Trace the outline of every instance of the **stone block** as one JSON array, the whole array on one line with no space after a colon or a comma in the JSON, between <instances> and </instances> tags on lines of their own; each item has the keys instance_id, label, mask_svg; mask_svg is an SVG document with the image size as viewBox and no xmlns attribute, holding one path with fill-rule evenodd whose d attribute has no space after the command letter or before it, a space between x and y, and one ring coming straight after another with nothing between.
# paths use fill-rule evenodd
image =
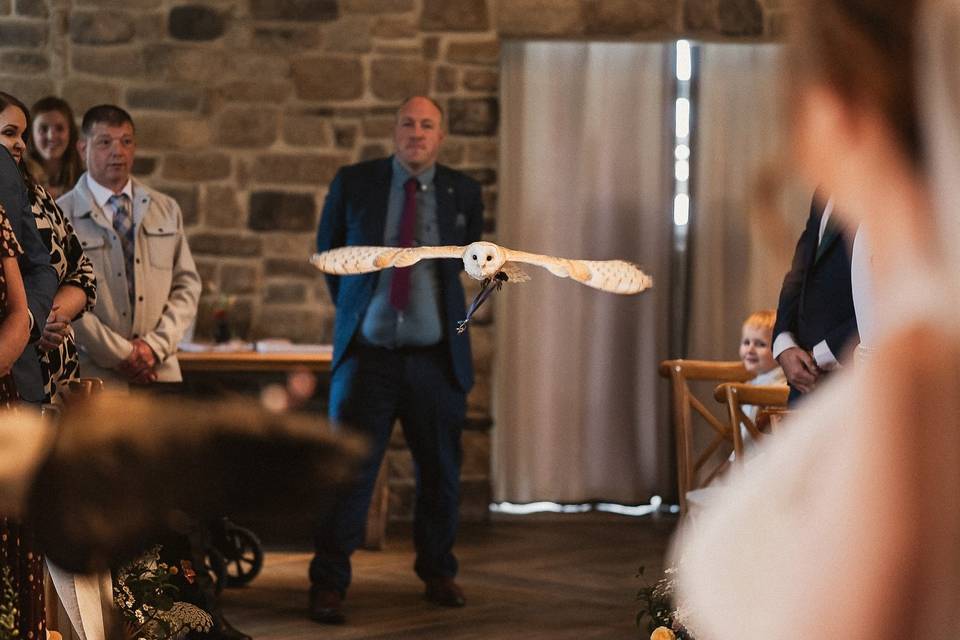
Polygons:
<instances>
[{"instance_id":1,"label":"stone block","mask_svg":"<svg viewBox=\"0 0 960 640\"><path fill-rule=\"evenodd\" d=\"M490 519L490 513L489 508L492 501L492 491L489 479L485 478L461 478L459 514L461 522L479 523L487 523Z\"/></svg>"},{"instance_id":2,"label":"stone block","mask_svg":"<svg viewBox=\"0 0 960 640\"><path fill-rule=\"evenodd\" d=\"M130 13L115 11L84 11L71 13L69 20L69 29L71 40L76 44L99 45L125 44L131 42L135 35L135 27L133 17Z\"/></svg>"},{"instance_id":3,"label":"stone block","mask_svg":"<svg viewBox=\"0 0 960 640\"><path fill-rule=\"evenodd\" d=\"M0 75L0 86L3 90L16 96L26 104L29 105L43 96L54 94L55 90L52 81L43 75L17 76L4 75Z\"/></svg>"},{"instance_id":4,"label":"stone block","mask_svg":"<svg viewBox=\"0 0 960 640\"><path fill-rule=\"evenodd\" d=\"M166 19L166 15L160 12L134 13L134 22L135 38L138 42L147 43L159 43L167 37Z\"/></svg>"},{"instance_id":5,"label":"stone block","mask_svg":"<svg viewBox=\"0 0 960 640\"><path fill-rule=\"evenodd\" d=\"M294 22L320 22L336 20L339 16L338 0L251 0L250 9L252 17L257 20L282 20Z\"/></svg>"},{"instance_id":6,"label":"stone block","mask_svg":"<svg viewBox=\"0 0 960 640\"><path fill-rule=\"evenodd\" d=\"M203 284L203 289L204 293L210 292L216 290L216 283L219 282L219 272L220 262L215 260L209 260L199 259L195 261L198 273Z\"/></svg>"},{"instance_id":7,"label":"stone block","mask_svg":"<svg viewBox=\"0 0 960 640\"><path fill-rule=\"evenodd\" d=\"M314 284L312 290L314 303L325 306L332 307L334 306L325 279L314 276Z\"/></svg>"},{"instance_id":8,"label":"stone block","mask_svg":"<svg viewBox=\"0 0 960 640\"><path fill-rule=\"evenodd\" d=\"M261 103L277 104L287 101L293 92L293 84L287 79L246 79L229 81L217 87L216 92L220 99L225 103L238 102Z\"/></svg>"},{"instance_id":9,"label":"stone block","mask_svg":"<svg viewBox=\"0 0 960 640\"><path fill-rule=\"evenodd\" d=\"M493 70L479 69L466 69L463 73L463 85L466 90L491 93L497 92L499 88L499 73Z\"/></svg>"},{"instance_id":10,"label":"stone block","mask_svg":"<svg viewBox=\"0 0 960 640\"><path fill-rule=\"evenodd\" d=\"M203 200L204 222L208 228L223 229L239 228L245 226L245 219L236 194L236 188L229 186L204 185L205 195Z\"/></svg>"},{"instance_id":11,"label":"stone block","mask_svg":"<svg viewBox=\"0 0 960 640\"><path fill-rule=\"evenodd\" d=\"M585 30L587 34L608 36L612 35L621 36L648 33L664 33L673 32L676 21L676 3L659 0L585 0L583 7L583 14L585 22Z\"/></svg>"},{"instance_id":12,"label":"stone block","mask_svg":"<svg viewBox=\"0 0 960 640\"><path fill-rule=\"evenodd\" d=\"M465 146L461 141L447 138L442 145L438 158L440 163L455 167L463 164L465 156Z\"/></svg>"},{"instance_id":13,"label":"stone block","mask_svg":"<svg viewBox=\"0 0 960 640\"><path fill-rule=\"evenodd\" d=\"M320 33L316 24L292 26L257 25L253 30L252 45L255 50L267 53L296 53L317 48L321 41Z\"/></svg>"},{"instance_id":14,"label":"stone block","mask_svg":"<svg viewBox=\"0 0 960 640\"><path fill-rule=\"evenodd\" d=\"M305 258L267 258L264 263L264 273L266 277L287 277L314 278L318 276L318 270Z\"/></svg>"},{"instance_id":15,"label":"stone block","mask_svg":"<svg viewBox=\"0 0 960 640\"><path fill-rule=\"evenodd\" d=\"M215 132L214 138L218 143L228 147L243 148L262 148L267 147L274 143L278 137L279 121L279 112L273 109L253 108L238 108L226 108L219 116Z\"/></svg>"},{"instance_id":16,"label":"stone block","mask_svg":"<svg viewBox=\"0 0 960 640\"><path fill-rule=\"evenodd\" d=\"M10 15L12 7L11 6L11 0L0 0L0 15Z\"/></svg>"},{"instance_id":17,"label":"stone block","mask_svg":"<svg viewBox=\"0 0 960 640\"><path fill-rule=\"evenodd\" d=\"M399 481L411 481L415 480L415 467L412 455L408 449L404 446L403 448L392 448L387 451L384 461L388 469L388 478L391 483L395 483ZM399 433L399 428L395 430Z\"/></svg>"},{"instance_id":18,"label":"stone block","mask_svg":"<svg viewBox=\"0 0 960 640\"><path fill-rule=\"evenodd\" d=\"M262 252L262 243L260 239L254 236L231 233L225 234L208 232L192 233L189 238L189 244L193 253L204 255L210 255L234 257L259 257Z\"/></svg>"},{"instance_id":19,"label":"stone block","mask_svg":"<svg viewBox=\"0 0 960 640\"><path fill-rule=\"evenodd\" d=\"M203 119L157 115L140 115L135 119L136 131L138 146L147 149L168 149L173 150L206 149L211 143L209 122Z\"/></svg>"},{"instance_id":20,"label":"stone block","mask_svg":"<svg viewBox=\"0 0 960 640\"><path fill-rule=\"evenodd\" d=\"M166 86L164 87L132 87L126 90L126 106L131 109L140 110L186 111L194 111L200 106L202 99L202 93L195 88L179 86Z\"/></svg>"},{"instance_id":21,"label":"stone block","mask_svg":"<svg viewBox=\"0 0 960 640\"><path fill-rule=\"evenodd\" d=\"M84 46L74 46L71 51L71 66L74 71L93 75L141 80L147 77L154 77L148 69L143 50L137 48L125 47L121 49ZM150 67L151 72L157 67Z\"/></svg>"},{"instance_id":22,"label":"stone block","mask_svg":"<svg viewBox=\"0 0 960 640\"><path fill-rule=\"evenodd\" d=\"M766 17L765 36L775 39L784 39L788 34L790 13L786 11L766 11Z\"/></svg>"},{"instance_id":23,"label":"stone block","mask_svg":"<svg viewBox=\"0 0 960 640\"><path fill-rule=\"evenodd\" d=\"M306 261L315 250L315 235L296 232L276 232L264 236L264 256L291 258Z\"/></svg>"},{"instance_id":24,"label":"stone block","mask_svg":"<svg viewBox=\"0 0 960 640\"><path fill-rule=\"evenodd\" d=\"M283 138L286 143L293 146L326 147L330 145L332 136L330 131L329 118L309 112L289 112L283 115Z\"/></svg>"},{"instance_id":25,"label":"stone block","mask_svg":"<svg viewBox=\"0 0 960 640\"><path fill-rule=\"evenodd\" d=\"M384 100L398 101L412 95L425 95L429 90L430 69L428 64L424 60L397 58L380 58L374 60L371 65L371 76L370 87L373 94L378 98Z\"/></svg>"},{"instance_id":26,"label":"stone block","mask_svg":"<svg viewBox=\"0 0 960 640\"><path fill-rule=\"evenodd\" d=\"M424 0L421 15L421 28L425 31L485 31L489 28L488 9L486 0Z\"/></svg>"},{"instance_id":27,"label":"stone block","mask_svg":"<svg viewBox=\"0 0 960 640\"><path fill-rule=\"evenodd\" d=\"M312 343L331 341L333 327L333 311L325 308L288 306L284 307L262 305L255 318L251 331L251 338L255 340L260 339L282 337L297 342Z\"/></svg>"},{"instance_id":28,"label":"stone block","mask_svg":"<svg viewBox=\"0 0 960 640\"><path fill-rule=\"evenodd\" d=\"M163 177L167 179L199 182L219 180L230 177L232 164L230 157L226 154L214 152L202 152L200 153L173 153L166 156L163 166Z\"/></svg>"},{"instance_id":29,"label":"stone block","mask_svg":"<svg viewBox=\"0 0 960 640\"><path fill-rule=\"evenodd\" d=\"M16 0L16 14L22 16L41 18L49 18L49 12L46 0Z\"/></svg>"},{"instance_id":30,"label":"stone block","mask_svg":"<svg viewBox=\"0 0 960 640\"><path fill-rule=\"evenodd\" d=\"M683 6L683 19L684 28L690 31L698 32L716 30L717 28L717 0L685 0Z\"/></svg>"},{"instance_id":31,"label":"stone block","mask_svg":"<svg viewBox=\"0 0 960 640\"><path fill-rule=\"evenodd\" d=\"M198 195L198 191L196 186L188 186L155 184L154 187L172 198L177 202L181 209L184 225L189 227L199 224Z\"/></svg>"},{"instance_id":32,"label":"stone block","mask_svg":"<svg viewBox=\"0 0 960 640\"><path fill-rule=\"evenodd\" d=\"M371 24L371 18L364 16L346 16L325 27L322 32L323 48L328 51L340 53L363 53L368 52L372 49Z\"/></svg>"},{"instance_id":33,"label":"stone block","mask_svg":"<svg viewBox=\"0 0 960 640\"><path fill-rule=\"evenodd\" d=\"M302 304L307 302L307 287L305 283L299 282L286 282L282 283L270 283L266 286L263 297L264 304Z\"/></svg>"},{"instance_id":34,"label":"stone block","mask_svg":"<svg viewBox=\"0 0 960 640\"><path fill-rule=\"evenodd\" d=\"M393 13L400 13L413 11L415 7L414 0L340 0L341 10L345 13L361 13L370 14Z\"/></svg>"},{"instance_id":35,"label":"stone block","mask_svg":"<svg viewBox=\"0 0 960 640\"><path fill-rule=\"evenodd\" d=\"M435 36L429 36L422 39L423 55L425 59L433 61L437 59L439 55L440 43L440 39Z\"/></svg>"},{"instance_id":36,"label":"stone block","mask_svg":"<svg viewBox=\"0 0 960 640\"><path fill-rule=\"evenodd\" d=\"M7 73L19 75L26 75L44 73L49 69L50 65L49 59L46 53L42 52L26 51L5 51L0 54L0 67Z\"/></svg>"},{"instance_id":37,"label":"stone block","mask_svg":"<svg viewBox=\"0 0 960 640\"><path fill-rule=\"evenodd\" d=\"M139 177L143 177L150 176L155 170L158 163L156 157L142 155L141 153L135 156L132 170L133 174Z\"/></svg>"},{"instance_id":38,"label":"stone block","mask_svg":"<svg viewBox=\"0 0 960 640\"><path fill-rule=\"evenodd\" d=\"M455 67L443 65L437 65L435 69L434 88L435 93L455 93L459 87L459 70Z\"/></svg>"},{"instance_id":39,"label":"stone block","mask_svg":"<svg viewBox=\"0 0 960 640\"><path fill-rule=\"evenodd\" d=\"M492 399L491 392L491 384L488 376L481 376L476 379L475 384L468 396L467 402L469 411L489 413L490 411Z\"/></svg>"},{"instance_id":40,"label":"stone block","mask_svg":"<svg viewBox=\"0 0 960 640\"><path fill-rule=\"evenodd\" d=\"M9 22L5 21L0 24L0 47L19 48L43 48L47 42L47 29L45 23L35 22Z\"/></svg>"},{"instance_id":41,"label":"stone block","mask_svg":"<svg viewBox=\"0 0 960 640\"><path fill-rule=\"evenodd\" d=\"M581 0L498 0L497 19L497 31L501 37L526 37L547 36L551 37L578 36L582 34L583 26L581 11Z\"/></svg>"},{"instance_id":42,"label":"stone block","mask_svg":"<svg viewBox=\"0 0 960 640\"><path fill-rule=\"evenodd\" d=\"M358 131L356 126L352 124L339 124L334 126L334 139L337 147L345 149L353 149L356 143Z\"/></svg>"},{"instance_id":43,"label":"stone block","mask_svg":"<svg viewBox=\"0 0 960 640\"><path fill-rule=\"evenodd\" d=\"M78 118L90 107L103 103L120 103L120 91L117 85L89 79L67 79L63 86L62 96L69 102Z\"/></svg>"},{"instance_id":44,"label":"stone block","mask_svg":"<svg viewBox=\"0 0 960 640\"><path fill-rule=\"evenodd\" d=\"M219 81L226 75L234 75L234 66L243 64L238 60L243 54L214 47L192 46L181 43L173 45L166 43L156 43L144 47L144 55L150 74L154 77L181 84L198 85L211 85ZM251 70L249 74L254 75L258 71ZM243 76L242 72L235 75ZM265 61L270 56L264 56Z\"/></svg>"},{"instance_id":45,"label":"stone block","mask_svg":"<svg viewBox=\"0 0 960 640\"><path fill-rule=\"evenodd\" d=\"M252 265L242 264L233 264L229 265L225 265L220 274L220 292L226 294L244 294L255 293L257 289L258 271L256 267Z\"/></svg>"},{"instance_id":46,"label":"stone block","mask_svg":"<svg viewBox=\"0 0 960 640\"><path fill-rule=\"evenodd\" d=\"M460 63L494 65L498 64L500 55L500 44L498 40L484 40L482 41L455 41L448 44L446 50L446 60Z\"/></svg>"},{"instance_id":47,"label":"stone block","mask_svg":"<svg viewBox=\"0 0 960 640\"><path fill-rule=\"evenodd\" d=\"M300 184L316 188L320 185L326 185L333 179L338 169L349 161L349 157L341 155L289 154L267 154L260 155L255 159L252 171L252 179L259 183Z\"/></svg>"},{"instance_id":48,"label":"stone block","mask_svg":"<svg viewBox=\"0 0 960 640\"><path fill-rule=\"evenodd\" d=\"M763 36L763 12L757 0L719 0L718 13L719 30L722 34L732 36Z\"/></svg>"},{"instance_id":49,"label":"stone block","mask_svg":"<svg viewBox=\"0 0 960 640\"><path fill-rule=\"evenodd\" d=\"M382 158L390 154L387 147L381 144L374 143L372 144L368 144L363 146L360 151L360 161L372 160L373 159Z\"/></svg>"},{"instance_id":50,"label":"stone block","mask_svg":"<svg viewBox=\"0 0 960 640\"><path fill-rule=\"evenodd\" d=\"M418 34L418 29L416 24L409 19L397 17L385 17L377 20L370 31L373 37L388 39L410 39L415 38Z\"/></svg>"},{"instance_id":51,"label":"stone block","mask_svg":"<svg viewBox=\"0 0 960 640\"><path fill-rule=\"evenodd\" d=\"M317 208L313 194L275 191L256 191L250 194L248 226L251 230L260 231L315 231L317 223Z\"/></svg>"},{"instance_id":52,"label":"stone block","mask_svg":"<svg viewBox=\"0 0 960 640\"><path fill-rule=\"evenodd\" d=\"M75 0L74 4L77 6L86 7L109 8L120 8L130 10L154 9L160 6L162 0Z\"/></svg>"},{"instance_id":53,"label":"stone block","mask_svg":"<svg viewBox=\"0 0 960 640\"><path fill-rule=\"evenodd\" d=\"M393 43L380 43L374 48L375 53L385 57L400 58L421 58L423 50L422 44L414 43L391 42Z\"/></svg>"},{"instance_id":54,"label":"stone block","mask_svg":"<svg viewBox=\"0 0 960 640\"><path fill-rule=\"evenodd\" d=\"M168 32L174 39L190 41L209 41L216 40L224 34L226 27L226 16L221 12L211 7L198 4L174 6L170 11L168 19Z\"/></svg>"},{"instance_id":55,"label":"stone block","mask_svg":"<svg viewBox=\"0 0 960 640\"><path fill-rule=\"evenodd\" d=\"M394 134L395 122L395 117L378 116L374 117L363 118L362 127L363 135L367 138L392 138Z\"/></svg>"},{"instance_id":56,"label":"stone block","mask_svg":"<svg viewBox=\"0 0 960 640\"><path fill-rule=\"evenodd\" d=\"M306 100L354 100L363 96L365 89L365 76L363 66L359 58L339 56L326 56L320 57L312 56L295 60L292 64L292 71L297 97Z\"/></svg>"},{"instance_id":57,"label":"stone block","mask_svg":"<svg viewBox=\"0 0 960 640\"><path fill-rule=\"evenodd\" d=\"M499 148L498 142L495 140L478 140L470 141L467 145L467 161L472 164L483 165L497 165L499 158L498 152Z\"/></svg>"},{"instance_id":58,"label":"stone block","mask_svg":"<svg viewBox=\"0 0 960 640\"><path fill-rule=\"evenodd\" d=\"M499 118L499 106L496 98L453 98L448 103L448 109L449 131L454 134L473 136L492 136L497 133Z\"/></svg>"}]
</instances>

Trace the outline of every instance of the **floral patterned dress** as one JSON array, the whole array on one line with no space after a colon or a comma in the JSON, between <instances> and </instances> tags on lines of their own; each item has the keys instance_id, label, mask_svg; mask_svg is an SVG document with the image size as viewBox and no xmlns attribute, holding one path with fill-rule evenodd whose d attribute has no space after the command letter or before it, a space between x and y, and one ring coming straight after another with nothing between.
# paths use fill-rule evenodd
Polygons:
<instances>
[{"instance_id":1,"label":"floral patterned dress","mask_svg":"<svg viewBox=\"0 0 960 640\"><path fill-rule=\"evenodd\" d=\"M69 285L78 287L86 293L87 301L84 312L92 310L96 302L97 287L93 265L83 252L81 244L72 227L55 201L43 187L35 183L30 186L30 201L36 224L42 240L51 253L51 265L57 270L60 286ZM41 367L46 394L51 401L56 401L62 388L68 380L79 378L79 355L72 331L57 349L41 353Z\"/></svg>"},{"instance_id":2,"label":"floral patterned dress","mask_svg":"<svg viewBox=\"0 0 960 640\"><path fill-rule=\"evenodd\" d=\"M15 594L12 599L16 602L0 602L5 607L14 606L16 611L12 621L4 620L4 624L10 623L17 628L19 638L23 640L38 640L45 637L43 566L42 557L33 551L34 545L17 522L0 516L0 579L4 587L0 599ZM0 257L18 257L22 251L4 210L0 206ZM9 408L19 399L11 374L9 374L0 378L0 407ZM0 266L0 317L6 314L6 283Z\"/></svg>"}]
</instances>

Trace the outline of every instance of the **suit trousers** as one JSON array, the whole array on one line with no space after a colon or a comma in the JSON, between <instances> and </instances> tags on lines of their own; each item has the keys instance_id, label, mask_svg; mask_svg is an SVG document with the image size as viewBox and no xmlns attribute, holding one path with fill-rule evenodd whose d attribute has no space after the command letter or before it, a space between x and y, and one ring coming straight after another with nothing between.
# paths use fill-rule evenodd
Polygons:
<instances>
[{"instance_id":1,"label":"suit trousers","mask_svg":"<svg viewBox=\"0 0 960 640\"><path fill-rule=\"evenodd\" d=\"M314 532L315 554L310 566L310 583L321 588L338 590L343 596L351 580L350 556L363 541L367 514L377 475L389 442L394 422L399 419L416 468L416 493L414 535L416 555L414 570L421 579L456 576L457 562L452 552L459 520L459 480L462 457L461 436L466 413L466 393L457 385L445 343L433 347L388 349L353 343L334 371L331 380L329 414L335 425L351 429L367 438L370 449L353 482L342 487L330 505L322 508Z\"/></svg>"}]
</instances>

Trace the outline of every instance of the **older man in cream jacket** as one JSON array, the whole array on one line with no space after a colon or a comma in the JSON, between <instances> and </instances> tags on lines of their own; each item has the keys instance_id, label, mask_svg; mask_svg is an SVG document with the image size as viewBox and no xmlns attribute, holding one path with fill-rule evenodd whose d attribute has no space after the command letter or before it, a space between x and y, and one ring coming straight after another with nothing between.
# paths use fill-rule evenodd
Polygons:
<instances>
[{"instance_id":1,"label":"older man in cream jacket","mask_svg":"<svg viewBox=\"0 0 960 640\"><path fill-rule=\"evenodd\" d=\"M97 307L75 323L83 375L100 377L113 386L182 380L176 356L177 346L196 316L201 283L185 237L181 211L175 200L130 177L136 147L133 121L127 112L111 104L91 108L84 116L78 145L88 168L73 189L58 200L94 266L100 287Z\"/></svg>"}]
</instances>

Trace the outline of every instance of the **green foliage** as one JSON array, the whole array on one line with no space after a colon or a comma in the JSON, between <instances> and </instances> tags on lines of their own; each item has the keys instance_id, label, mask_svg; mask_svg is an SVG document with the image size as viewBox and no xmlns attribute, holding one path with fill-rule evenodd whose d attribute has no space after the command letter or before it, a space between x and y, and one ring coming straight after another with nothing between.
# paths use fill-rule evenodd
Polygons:
<instances>
[{"instance_id":1,"label":"green foliage","mask_svg":"<svg viewBox=\"0 0 960 640\"><path fill-rule=\"evenodd\" d=\"M19 631L17 625L18 614L17 609L17 592L14 586L10 568L0 559L0 640L11 640L19 637Z\"/></svg>"},{"instance_id":2,"label":"green foliage","mask_svg":"<svg viewBox=\"0 0 960 640\"><path fill-rule=\"evenodd\" d=\"M678 609L674 601L675 597L674 581L675 569L667 569L664 575L652 585L646 582L644 575L645 567L640 567L636 576L644 581L644 586L637 591L636 600L641 603L641 607L636 616L636 624L643 632L645 628L646 638L658 627L664 627L673 630L678 640L694 640L693 636L687 631L681 622Z\"/></svg>"}]
</instances>

